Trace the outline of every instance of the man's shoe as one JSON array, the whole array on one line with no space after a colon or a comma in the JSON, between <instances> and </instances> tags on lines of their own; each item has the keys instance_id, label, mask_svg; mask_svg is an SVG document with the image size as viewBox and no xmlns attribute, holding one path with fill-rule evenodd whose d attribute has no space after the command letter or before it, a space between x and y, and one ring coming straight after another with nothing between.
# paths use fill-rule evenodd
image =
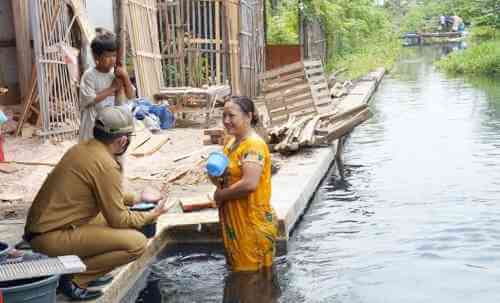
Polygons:
<instances>
[{"instance_id":1,"label":"man's shoe","mask_svg":"<svg viewBox=\"0 0 500 303\"><path fill-rule=\"evenodd\" d=\"M105 275L92 281L89 283L89 287L97 287L105 285L109 283L113 280L113 276L108 274L106 275Z\"/></svg>"},{"instance_id":2,"label":"man's shoe","mask_svg":"<svg viewBox=\"0 0 500 303\"><path fill-rule=\"evenodd\" d=\"M59 285L58 289L66 296L72 301L80 301L93 300L98 298L104 294L100 291L92 291L85 288L82 288L77 285L67 276L62 276L59 281Z\"/></svg>"}]
</instances>

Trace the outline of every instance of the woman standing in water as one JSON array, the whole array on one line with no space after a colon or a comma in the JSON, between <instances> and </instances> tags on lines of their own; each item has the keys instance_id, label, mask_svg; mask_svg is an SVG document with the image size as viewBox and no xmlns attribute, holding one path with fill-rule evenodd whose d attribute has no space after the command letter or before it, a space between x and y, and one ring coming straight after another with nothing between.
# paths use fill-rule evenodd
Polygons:
<instances>
[{"instance_id":1,"label":"woman standing in water","mask_svg":"<svg viewBox=\"0 0 500 303\"><path fill-rule=\"evenodd\" d=\"M223 237L227 261L232 271L258 271L272 266L275 249L275 242L277 234L277 219L275 213L270 204L271 190L271 160L269 150L263 139L255 133L253 127L259 122L253 101L246 97L234 97L224 105L223 123L228 133L234 137L224 146L224 152L229 159L229 163L226 175L226 184L218 187L214 194L214 198L219 208L219 215L222 227Z\"/></svg>"}]
</instances>

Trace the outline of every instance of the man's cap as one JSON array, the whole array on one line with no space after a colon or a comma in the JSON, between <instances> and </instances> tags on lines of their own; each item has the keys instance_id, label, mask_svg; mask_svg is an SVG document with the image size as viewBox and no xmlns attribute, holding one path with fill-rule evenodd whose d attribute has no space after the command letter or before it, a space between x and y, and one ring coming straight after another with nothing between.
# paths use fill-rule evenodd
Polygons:
<instances>
[{"instance_id":1,"label":"man's cap","mask_svg":"<svg viewBox=\"0 0 500 303\"><path fill-rule=\"evenodd\" d=\"M96 123L95 126L100 129L107 133L112 135L127 134L133 133L134 127L133 117L130 111L123 107L115 106L107 107L103 109L99 112L97 117L96 122L100 121L100 123Z\"/></svg>"}]
</instances>

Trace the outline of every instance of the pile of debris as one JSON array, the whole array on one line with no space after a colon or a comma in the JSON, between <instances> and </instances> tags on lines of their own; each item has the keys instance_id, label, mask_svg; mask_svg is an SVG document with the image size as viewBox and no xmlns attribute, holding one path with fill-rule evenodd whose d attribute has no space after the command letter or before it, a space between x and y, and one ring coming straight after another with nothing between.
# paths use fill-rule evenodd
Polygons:
<instances>
[{"instance_id":1,"label":"pile of debris","mask_svg":"<svg viewBox=\"0 0 500 303\"><path fill-rule=\"evenodd\" d=\"M268 131L270 139L270 145L273 150L283 154L288 154L299 151L302 147L314 147L328 145L347 134L354 128L371 117L371 113L363 101L361 105L353 106L340 110L339 103L353 85L349 82L339 83L333 76L327 81L320 60L306 60L271 70L259 75L259 79L262 92L261 98L264 102L269 124Z\"/></svg>"},{"instance_id":2,"label":"pile of debris","mask_svg":"<svg viewBox=\"0 0 500 303\"><path fill-rule=\"evenodd\" d=\"M224 129L220 128L214 128L210 129L205 129L203 132L204 136L205 136L203 140L203 145L214 145L212 144L219 145L224 145L225 132Z\"/></svg>"},{"instance_id":3,"label":"pile of debris","mask_svg":"<svg viewBox=\"0 0 500 303\"><path fill-rule=\"evenodd\" d=\"M315 147L327 145L349 133L356 126L367 120L371 117L371 113L365 104L341 113L336 112L303 117L299 118L295 117L291 117L288 122L280 126L272 128L269 133L270 139L270 144L274 150L282 154L288 154L299 151L300 148L307 147Z\"/></svg>"}]
</instances>

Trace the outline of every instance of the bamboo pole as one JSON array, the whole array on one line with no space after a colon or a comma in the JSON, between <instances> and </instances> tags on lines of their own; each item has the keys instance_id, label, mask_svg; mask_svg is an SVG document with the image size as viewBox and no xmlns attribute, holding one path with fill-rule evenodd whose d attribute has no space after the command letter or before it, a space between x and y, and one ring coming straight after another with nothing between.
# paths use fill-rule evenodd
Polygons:
<instances>
[{"instance_id":1,"label":"bamboo pole","mask_svg":"<svg viewBox=\"0 0 500 303\"><path fill-rule=\"evenodd\" d=\"M17 68L18 80L20 88L22 104L24 106L28 100L27 96L31 93L30 79L31 71L33 63L32 58L33 54L32 53L30 42L29 11L29 5L28 0L11 0L15 32L17 56Z\"/></svg>"}]
</instances>

